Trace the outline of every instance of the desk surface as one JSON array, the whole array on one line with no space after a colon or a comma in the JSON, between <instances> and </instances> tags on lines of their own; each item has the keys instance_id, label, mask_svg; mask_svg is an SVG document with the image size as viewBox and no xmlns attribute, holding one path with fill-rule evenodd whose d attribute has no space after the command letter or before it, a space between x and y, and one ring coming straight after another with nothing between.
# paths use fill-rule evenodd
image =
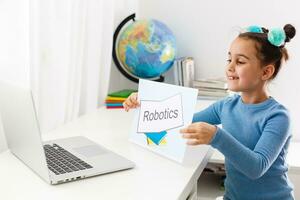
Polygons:
<instances>
[{"instance_id":1,"label":"desk surface","mask_svg":"<svg viewBox=\"0 0 300 200\"><path fill-rule=\"evenodd\" d=\"M104 108L100 108L99 110L84 116L54 131L43 135L43 139L47 140L70 136L80 135L85 136L113 151L135 162L136 166L134 169L108 174L59 185L51 186L46 183L36 175L8 151L0 154L0 190L1 199L50 199L63 200L70 199L74 200L91 199L186 199L197 181L202 171L206 165L212 152L208 146L203 145L202 156L194 156L192 160L186 164L182 165L167 159L147 150L128 141L129 133L133 117L133 111L127 112L120 110L108 110ZM203 101L197 108L201 108L205 107L211 103L210 101ZM194 149L189 149L193 152L199 152Z\"/></svg>"}]
</instances>

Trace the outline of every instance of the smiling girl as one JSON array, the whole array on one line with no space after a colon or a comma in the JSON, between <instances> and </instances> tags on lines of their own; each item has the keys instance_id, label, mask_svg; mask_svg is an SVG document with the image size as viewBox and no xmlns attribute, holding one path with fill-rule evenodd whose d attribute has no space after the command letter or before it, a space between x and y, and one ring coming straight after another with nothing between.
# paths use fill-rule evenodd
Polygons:
<instances>
[{"instance_id":1,"label":"smiling girl","mask_svg":"<svg viewBox=\"0 0 300 200\"><path fill-rule=\"evenodd\" d=\"M282 66L282 62L288 60L288 55L285 45L295 36L296 30L292 25L288 24L283 28L278 28L267 30L266 28L255 26L248 27L246 32L240 33L236 39L232 42L228 54L228 63L226 69L226 73L229 90L239 92L239 95L231 96L218 101L202 111L195 113L193 119L193 123L187 127L181 130L183 138L187 139L187 144L192 145L209 144L224 154L225 158L226 177L225 182L225 192L224 199L239 200L294 200L292 187L287 175L288 167L286 161L286 156L291 136L289 131L290 121L287 109L272 97L268 95L267 88L268 83L276 77ZM125 110L139 106L136 93L130 96L124 103ZM218 127L220 123L222 128Z\"/></svg>"},{"instance_id":2,"label":"smiling girl","mask_svg":"<svg viewBox=\"0 0 300 200\"><path fill-rule=\"evenodd\" d=\"M270 81L276 77L282 65L283 61L288 59L288 55L285 44L291 40L295 34L295 28L288 24L282 29L273 29L269 30L255 26L249 27L246 32L241 33L231 44L228 54L228 64L226 70L229 90L241 93L221 100L204 110L195 114L193 120L193 124L181 130L184 138L188 139L188 144L192 145L205 144L209 144L224 154L225 160L226 174L224 199L251 200L287 200L294 199L291 185L287 176L288 167L286 161L286 156L291 136L289 131L290 121L287 109L273 98L268 95L267 90L267 86ZM222 128L216 127L217 124L222 124Z\"/></svg>"}]
</instances>

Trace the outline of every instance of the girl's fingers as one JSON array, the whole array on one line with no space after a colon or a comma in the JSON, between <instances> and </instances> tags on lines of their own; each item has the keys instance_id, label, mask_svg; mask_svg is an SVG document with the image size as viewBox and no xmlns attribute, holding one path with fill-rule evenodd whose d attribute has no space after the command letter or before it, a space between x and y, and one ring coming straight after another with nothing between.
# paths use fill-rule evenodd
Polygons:
<instances>
[{"instance_id":1,"label":"girl's fingers","mask_svg":"<svg viewBox=\"0 0 300 200\"><path fill-rule=\"evenodd\" d=\"M127 111L128 111L132 108L136 108L140 105L136 103L130 98L128 99L123 102L123 106L126 112Z\"/></svg>"},{"instance_id":2,"label":"girl's fingers","mask_svg":"<svg viewBox=\"0 0 300 200\"><path fill-rule=\"evenodd\" d=\"M134 93L133 98L134 102L138 107L139 105L138 97L137 93Z\"/></svg>"},{"instance_id":3,"label":"girl's fingers","mask_svg":"<svg viewBox=\"0 0 300 200\"><path fill-rule=\"evenodd\" d=\"M188 140L187 143L189 145L197 145L202 144L201 141L197 140Z\"/></svg>"},{"instance_id":4,"label":"girl's fingers","mask_svg":"<svg viewBox=\"0 0 300 200\"><path fill-rule=\"evenodd\" d=\"M125 101L124 103L123 101L123 106L126 112L127 111L128 112L130 108L130 106L129 106L127 101Z\"/></svg>"},{"instance_id":5,"label":"girl's fingers","mask_svg":"<svg viewBox=\"0 0 300 200\"><path fill-rule=\"evenodd\" d=\"M130 98L128 102L129 107L133 107L135 104L134 100L133 100Z\"/></svg>"},{"instance_id":6,"label":"girl's fingers","mask_svg":"<svg viewBox=\"0 0 300 200\"><path fill-rule=\"evenodd\" d=\"M129 98L129 100L132 106L139 106L139 105L138 101L133 98Z\"/></svg>"},{"instance_id":7,"label":"girl's fingers","mask_svg":"<svg viewBox=\"0 0 300 200\"><path fill-rule=\"evenodd\" d=\"M137 95L133 95L132 97L136 102L137 100Z\"/></svg>"},{"instance_id":8,"label":"girl's fingers","mask_svg":"<svg viewBox=\"0 0 300 200\"><path fill-rule=\"evenodd\" d=\"M198 131L194 128L192 127L188 127L186 128L180 129L180 133L194 133Z\"/></svg>"},{"instance_id":9,"label":"girl's fingers","mask_svg":"<svg viewBox=\"0 0 300 200\"><path fill-rule=\"evenodd\" d=\"M135 101L132 97L128 99L131 104L135 104Z\"/></svg>"},{"instance_id":10,"label":"girl's fingers","mask_svg":"<svg viewBox=\"0 0 300 200\"><path fill-rule=\"evenodd\" d=\"M123 107L126 108L128 107L126 100L124 103L123 101Z\"/></svg>"},{"instance_id":11,"label":"girl's fingers","mask_svg":"<svg viewBox=\"0 0 300 200\"><path fill-rule=\"evenodd\" d=\"M136 100L135 103L136 106L140 106L140 104L138 100Z\"/></svg>"},{"instance_id":12,"label":"girl's fingers","mask_svg":"<svg viewBox=\"0 0 300 200\"><path fill-rule=\"evenodd\" d=\"M184 133L183 135L182 133L182 137L186 139L197 139L198 137L198 135L197 134L193 134L187 133L189 134Z\"/></svg>"},{"instance_id":13,"label":"girl's fingers","mask_svg":"<svg viewBox=\"0 0 300 200\"><path fill-rule=\"evenodd\" d=\"M129 111L132 108L136 108L140 106L140 104L137 99L137 93L133 94L126 99L123 103L123 108L124 106L125 111Z\"/></svg>"}]
</instances>

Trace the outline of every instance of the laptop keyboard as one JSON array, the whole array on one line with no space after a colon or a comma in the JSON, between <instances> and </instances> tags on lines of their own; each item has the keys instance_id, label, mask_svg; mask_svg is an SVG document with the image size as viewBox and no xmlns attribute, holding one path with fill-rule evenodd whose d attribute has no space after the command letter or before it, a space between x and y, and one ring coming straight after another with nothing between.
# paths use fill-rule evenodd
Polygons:
<instances>
[{"instance_id":1,"label":"laptop keyboard","mask_svg":"<svg viewBox=\"0 0 300 200\"><path fill-rule=\"evenodd\" d=\"M92 166L80 159L63 148L56 144L51 145L47 144L44 147L46 158L48 168L57 175L62 174L88 169L92 168Z\"/></svg>"}]
</instances>

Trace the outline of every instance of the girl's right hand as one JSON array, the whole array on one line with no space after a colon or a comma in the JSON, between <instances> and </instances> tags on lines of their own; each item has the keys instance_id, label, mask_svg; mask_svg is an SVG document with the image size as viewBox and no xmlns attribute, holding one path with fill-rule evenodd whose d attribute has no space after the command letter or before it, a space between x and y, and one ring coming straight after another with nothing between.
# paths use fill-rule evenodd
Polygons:
<instances>
[{"instance_id":1,"label":"girl's right hand","mask_svg":"<svg viewBox=\"0 0 300 200\"><path fill-rule=\"evenodd\" d=\"M137 98L138 97L138 93L135 92L133 93L123 102L123 106L126 112L127 112L132 108L136 108L140 106L140 104Z\"/></svg>"}]
</instances>

